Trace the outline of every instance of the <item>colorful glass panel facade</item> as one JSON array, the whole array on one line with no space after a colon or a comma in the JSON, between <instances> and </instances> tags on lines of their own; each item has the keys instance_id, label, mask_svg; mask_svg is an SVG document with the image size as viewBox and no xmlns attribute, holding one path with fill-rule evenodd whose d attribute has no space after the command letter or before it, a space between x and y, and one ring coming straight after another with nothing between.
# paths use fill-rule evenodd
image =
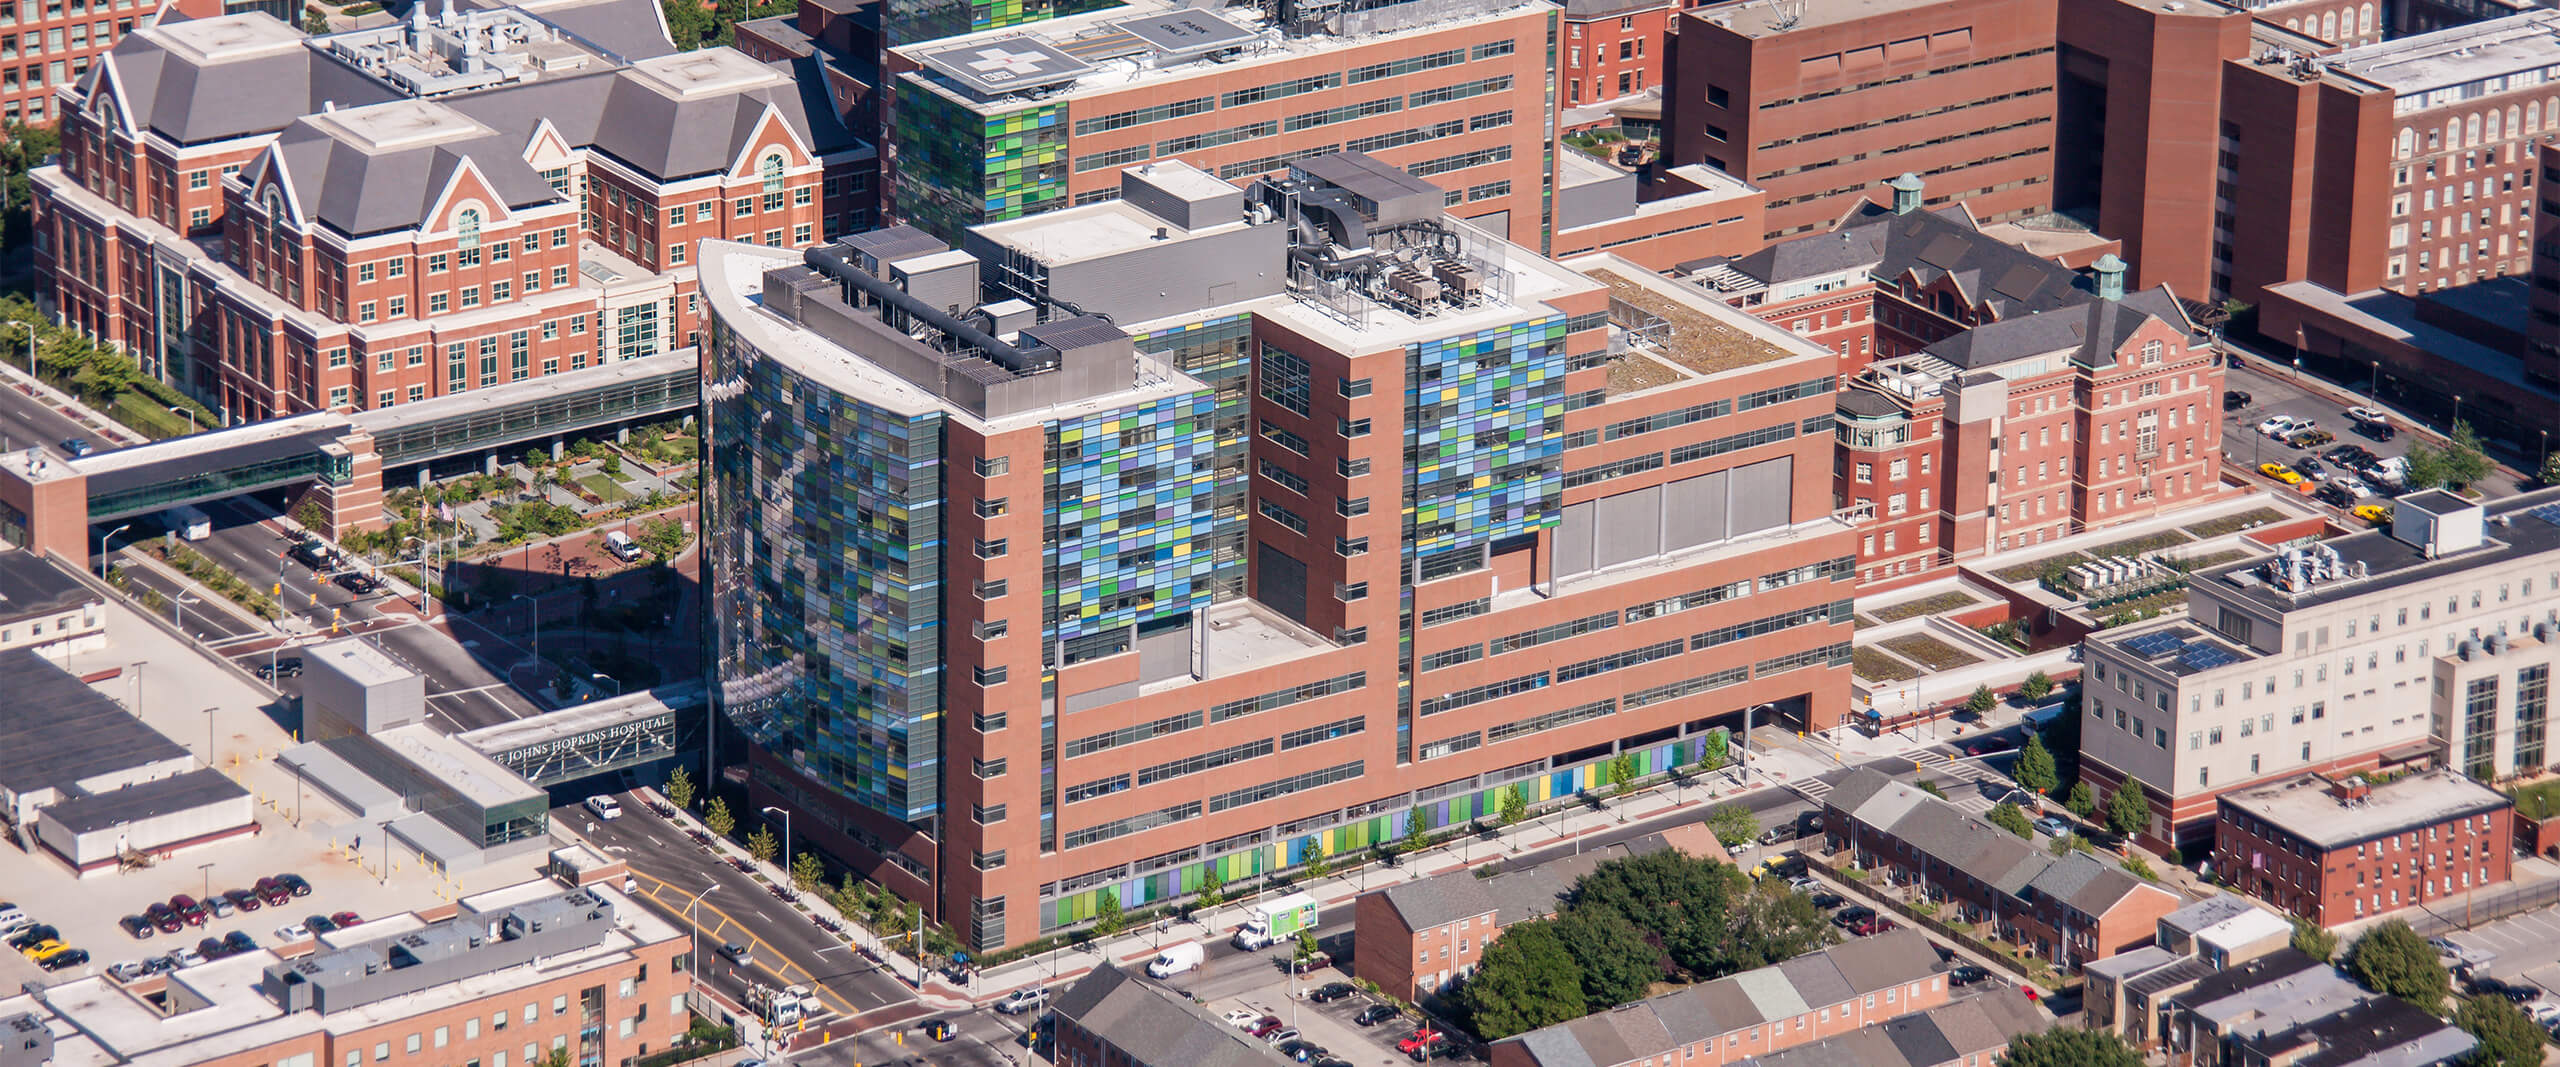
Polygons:
<instances>
[{"instance_id":1,"label":"colorful glass panel facade","mask_svg":"<svg viewBox=\"0 0 2560 1067\"><path fill-rule=\"evenodd\" d=\"M1406 557L1411 562L1455 551L1475 551L1491 543L1556 524L1560 519L1565 322L1562 316L1549 316L1408 347Z\"/></svg>"}]
</instances>

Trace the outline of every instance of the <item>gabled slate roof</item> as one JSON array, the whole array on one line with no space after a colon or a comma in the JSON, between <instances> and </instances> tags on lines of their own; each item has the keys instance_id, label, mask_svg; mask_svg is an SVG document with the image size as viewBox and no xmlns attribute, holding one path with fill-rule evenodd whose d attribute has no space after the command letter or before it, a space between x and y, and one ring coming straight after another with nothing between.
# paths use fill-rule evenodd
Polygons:
<instances>
[{"instance_id":1,"label":"gabled slate roof","mask_svg":"<svg viewBox=\"0 0 2560 1067\"><path fill-rule=\"evenodd\" d=\"M1273 1067L1291 1062L1267 1045L1211 1016L1195 1001L1136 979L1106 960L1058 997L1052 1012L1126 1053L1131 1062L1172 1067Z\"/></svg>"}]
</instances>

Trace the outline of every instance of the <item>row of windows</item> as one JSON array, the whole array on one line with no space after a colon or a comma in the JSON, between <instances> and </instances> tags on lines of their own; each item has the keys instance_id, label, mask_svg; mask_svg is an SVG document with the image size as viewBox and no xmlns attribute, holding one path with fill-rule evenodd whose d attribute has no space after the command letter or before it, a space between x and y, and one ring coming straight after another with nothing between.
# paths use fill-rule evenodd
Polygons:
<instances>
[{"instance_id":1,"label":"row of windows","mask_svg":"<svg viewBox=\"0 0 2560 1067\"><path fill-rule=\"evenodd\" d=\"M1480 642L1430 653L1419 658L1418 671L1425 672L1452 667L1483 658L1485 654L1484 645Z\"/></svg>"},{"instance_id":2,"label":"row of windows","mask_svg":"<svg viewBox=\"0 0 2560 1067\"><path fill-rule=\"evenodd\" d=\"M1415 108L1507 91L1512 87L1513 80L1508 74L1454 85L1413 92L1407 95L1407 107Z\"/></svg>"},{"instance_id":3,"label":"row of windows","mask_svg":"<svg viewBox=\"0 0 2560 1067\"><path fill-rule=\"evenodd\" d=\"M1207 148L1211 148L1276 134L1279 129L1277 121L1266 120L1228 128L1164 140L1156 144L1156 154L1170 156Z\"/></svg>"},{"instance_id":4,"label":"row of windows","mask_svg":"<svg viewBox=\"0 0 2560 1067\"><path fill-rule=\"evenodd\" d=\"M1309 527L1305 519L1294 512L1268 499L1257 500L1257 511L1262 515L1298 534L1308 533Z\"/></svg>"},{"instance_id":5,"label":"row of windows","mask_svg":"<svg viewBox=\"0 0 2560 1067\"><path fill-rule=\"evenodd\" d=\"M1468 60L1468 50L1461 48L1353 68L1348 72L1347 81L1352 84L1359 84L1384 78L1405 75L1462 64Z\"/></svg>"},{"instance_id":6,"label":"row of windows","mask_svg":"<svg viewBox=\"0 0 2560 1067\"><path fill-rule=\"evenodd\" d=\"M1851 663L1852 647L1849 643L1843 642L1819 648L1806 650L1761 661L1754 666L1755 676L1764 678L1809 666L1826 663L1832 667Z\"/></svg>"},{"instance_id":7,"label":"row of windows","mask_svg":"<svg viewBox=\"0 0 2560 1067\"><path fill-rule=\"evenodd\" d=\"M1555 671L1555 682L1559 684L1656 661L1680 654L1684 644L1681 640L1676 639L1641 648L1629 650L1560 667Z\"/></svg>"},{"instance_id":8,"label":"row of windows","mask_svg":"<svg viewBox=\"0 0 2560 1067\"><path fill-rule=\"evenodd\" d=\"M1209 800L1208 811L1213 812L1222 811L1362 777L1364 770L1364 761L1353 761L1348 763L1305 773L1218 795Z\"/></svg>"},{"instance_id":9,"label":"row of windows","mask_svg":"<svg viewBox=\"0 0 2560 1067\"><path fill-rule=\"evenodd\" d=\"M1827 375L1802 382L1760 390L1743 395L1735 400L1735 411L1748 411L1775 404L1810 397L1830 395L1834 390L1835 381L1833 376Z\"/></svg>"},{"instance_id":10,"label":"row of windows","mask_svg":"<svg viewBox=\"0 0 2560 1067\"><path fill-rule=\"evenodd\" d=\"M1606 427L1606 439L1614 441L1625 437L1667 429L1725 416L1733 410L1733 401L1721 399L1707 403L1619 422Z\"/></svg>"},{"instance_id":11,"label":"row of windows","mask_svg":"<svg viewBox=\"0 0 2560 1067\"><path fill-rule=\"evenodd\" d=\"M1489 727L1485 732L1488 742L1498 743L1531 734L1555 729L1612 714L1618 710L1618 703L1612 699L1604 699Z\"/></svg>"},{"instance_id":12,"label":"row of windows","mask_svg":"<svg viewBox=\"0 0 2560 1067\"><path fill-rule=\"evenodd\" d=\"M2045 46L1975 60L1812 92L1790 97L1774 98L1758 103L1758 109L1767 110L1890 85L1905 83L1932 76L2046 55L2054 51L2054 46Z\"/></svg>"},{"instance_id":13,"label":"row of windows","mask_svg":"<svg viewBox=\"0 0 2560 1067\"><path fill-rule=\"evenodd\" d=\"M1654 452L1617 461L1599 466L1566 472L1563 478L1563 488L1572 489L1611 479L1658 469L1664 466L1664 453Z\"/></svg>"},{"instance_id":14,"label":"row of windows","mask_svg":"<svg viewBox=\"0 0 2560 1067\"><path fill-rule=\"evenodd\" d=\"M1842 600L1828 604L1775 615L1702 632L1691 638L1691 650L1699 650L1778 632L1801 625L1848 622L1850 618L1852 601Z\"/></svg>"},{"instance_id":15,"label":"row of windows","mask_svg":"<svg viewBox=\"0 0 2560 1067\"><path fill-rule=\"evenodd\" d=\"M1680 447L1672 451L1670 457L1672 464L1681 464L1715 456L1792 439L1798 435L1798 426L1792 423L1781 423L1774 425Z\"/></svg>"},{"instance_id":16,"label":"row of windows","mask_svg":"<svg viewBox=\"0 0 2560 1067\"><path fill-rule=\"evenodd\" d=\"M1548 672L1543 671L1473 687L1420 701L1417 711L1421 716L1429 716L1546 687L1549 683Z\"/></svg>"},{"instance_id":17,"label":"row of windows","mask_svg":"<svg viewBox=\"0 0 2560 1067\"><path fill-rule=\"evenodd\" d=\"M1355 671L1327 679L1214 706L1207 711L1208 721L1214 723L1223 722L1246 715L1282 708L1303 702L1363 688L1366 680L1365 672Z\"/></svg>"},{"instance_id":18,"label":"row of windows","mask_svg":"<svg viewBox=\"0 0 2560 1067\"><path fill-rule=\"evenodd\" d=\"M1217 751L1196 755L1144 768L1138 772L1138 785L1149 785L1235 763L1270 755L1274 750L1274 741L1265 738L1236 745Z\"/></svg>"},{"instance_id":19,"label":"row of windows","mask_svg":"<svg viewBox=\"0 0 2560 1067\"><path fill-rule=\"evenodd\" d=\"M1399 97L1388 97L1289 116L1283 124L1284 131L1293 132L1379 115L1396 113L1403 109L1403 99Z\"/></svg>"},{"instance_id":20,"label":"row of windows","mask_svg":"<svg viewBox=\"0 0 2560 1067\"><path fill-rule=\"evenodd\" d=\"M1504 636L1491 642L1492 654L1503 654L1538 645L1613 628L1618 624L1618 614L1613 610L1532 630Z\"/></svg>"},{"instance_id":21,"label":"row of windows","mask_svg":"<svg viewBox=\"0 0 2560 1067\"><path fill-rule=\"evenodd\" d=\"M1491 610L1491 598L1480 598L1473 600L1432 609L1421 612L1418 619L1418 628L1426 628L1472 617L1489 614Z\"/></svg>"},{"instance_id":22,"label":"row of windows","mask_svg":"<svg viewBox=\"0 0 2560 1067\"><path fill-rule=\"evenodd\" d=\"M1087 755L1199 727L1204 721L1203 713L1194 711L1097 735L1068 740L1063 747L1063 755L1070 758Z\"/></svg>"},{"instance_id":23,"label":"row of windows","mask_svg":"<svg viewBox=\"0 0 2560 1067\"><path fill-rule=\"evenodd\" d=\"M1063 839L1063 848L1070 850L1149 829L1197 818L1202 813L1202 804L1193 801L1069 832Z\"/></svg>"},{"instance_id":24,"label":"row of windows","mask_svg":"<svg viewBox=\"0 0 2560 1067\"><path fill-rule=\"evenodd\" d=\"M1333 722L1287 732L1282 735L1279 748L1284 751L1365 732L1365 717L1355 716Z\"/></svg>"},{"instance_id":25,"label":"row of windows","mask_svg":"<svg viewBox=\"0 0 2560 1067\"><path fill-rule=\"evenodd\" d=\"M1423 177L1511 160L1514 152L1510 146L1504 145L1415 163L1406 169L1412 176Z\"/></svg>"},{"instance_id":26,"label":"row of windows","mask_svg":"<svg viewBox=\"0 0 2560 1067\"><path fill-rule=\"evenodd\" d=\"M1215 98L1201 97L1079 120L1074 125L1074 134L1081 136L1209 112L1217 107Z\"/></svg>"},{"instance_id":27,"label":"row of windows","mask_svg":"<svg viewBox=\"0 0 2560 1067\"><path fill-rule=\"evenodd\" d=\"M1221 97L1222 106L1235 107L1314 92L1339 88L1343 83L1342 74L1329 72L1303 78L1228 92Z\"/></svg>"},{"instance_id":28,"label":"row of windows","mask_svg":"<svg viewBox=\"0 0 2560 1067\"><path fill-rule=\"evenodd\" d=\"M1440 758L1481 747L1484 742L1482 731L1472 731L1458 736L1425 743L1417 750L1417 758L1423 760Z\"/></svg>"},{"instance_id":29,"label":"row of windows","mask_svg":"<svg viewBox=\"0 0 2560 1067\"><path fill-rule=\"evenodd\" d=\"M1737 666L1708 674L1644 689L1627 694L1622 700L1627 711L1742 683L1750 677L1750 668Z\"/></svg>"}]
</instances>

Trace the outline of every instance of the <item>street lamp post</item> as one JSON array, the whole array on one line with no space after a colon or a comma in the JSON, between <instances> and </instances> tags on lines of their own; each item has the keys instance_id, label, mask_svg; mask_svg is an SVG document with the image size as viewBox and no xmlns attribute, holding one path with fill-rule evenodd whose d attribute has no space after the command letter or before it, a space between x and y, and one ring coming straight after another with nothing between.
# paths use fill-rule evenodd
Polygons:
<instances>
[{"instance_id":1,"label":"street lamp post","mask_svg":"<svg viewBox=\"0 0 2560 1067\"><path fill-rule=\"evenodd\" d=\"M689 990L688 1004L699 995L699 974L701 963L699 952L699 924L694 915L694 910L704 897L718 887L716 882L693 896L686 906L685 912L687 924L690 929L691 943L690 961L688 966Z\"/></svg>"},{"instance_id":2,"label":"street lamp post","mask_svg":"<svg viewBox=\"0 0 2560 1067\"><path fill-rule=\"evenodd\" d=\"M204 711L207 723L207 747L206 760L209 768L215 766L216 713L218 709L214 707L206 707Z\"/></svg>"},{"instance_id":3,"label":"street lamp post","mask_svg":"<svg viewBox=\"0 0 2560 1067\"><path fill-rule=\"evenodd\" d=\"M2462 398L2458 393L2452 396L2452 418L2446 430L2449 437L2453 431L2453 427L2460 424L2459 410Z\"/></svg>"},{"instance_id":4,"label":"street lamp post","mask_svg":"<svg viewBox=\"0 0 2560 1067\"><path fill-rule=\"evenodd\" d=\"M114 536L130 528L132 524L127 523L107 532L100 537L100 547L99 574L101 579L106 579L108 575L108 567L109 543Z\"/></svg>"},{"instance_id":5,"label":"street lamp post","mask_svg":"<svg viewBox=\"0 0 2560 1067\"><path fill-rule=\"evenodd\" d=\"M2379 365L2378 361L2369 361L2371 365L2371 374L2369 380L2368 401L2378 408L2378 377Z\"/></svg>"},{"instance_id":6,"label":"street lamp post","mask_svg":"<svg viewBox=\"0 0 2560 1067\"><path fill-rule=\"evenodd\" d=\"M404 537L403 545L413 542L421 547L420 609L423 616L432 616L433 597L429 587L434 579L433 561L434 544L422 538L413 535Z\"/></svg>"},{"instance_id":7,"label":"street lamp post","mask_svg":"<svg viewBox=\"0 0 2560 1067\"><path fill-rule=\"evenodd\" d=\"M528 594L519 593L514 595L513 599L527 601L530 606L528 613L532 629L532 653L539 666L540 661L539 644L540 623L538 599Z\"/></svg>"},{"instance_id":8,"label":"street lamp post","mask_svg":"<svg viewBox=\"0 0 2560 1067\"><path fill-rule=\"evenodd\" d=\"M782 853L784 862L780 865L787 873L790 867L792 835L791 830L791 812L776 806L766 806L761 809L764 814L780 814L785 824L785 833L782 843L783 849Z\"/></svg>"},{"instance_id":9,"label":"street lamp post","mask_svg":"<svg viewBox=\"0 0 2560 1067\"><path fill-rule=\"evenodd\" d=\"M197 432L197 420L193 410L176 406L168 406L171 412L184 414L189 420L189 434L191 435Z\"/></svg>"},{"instance_id":10,"label":"street lamp post","mask_svg":"<svg viewBox=\"0 0 2560 1067\"><path fill-rule=\"evenodd\" d=\"M175 622L178 629L182 632L184 631L183 618L183 607L190 603L202 603L201 599L188 597L182 593L174 598L173 603L175 607Z\"/></svg>"},{"instance_id":11,"label":"street lamp post","mask_svg":"<svg viewBox=\"0 0 2560 1067\"><path fill-rule=\"evenodd\" d=\"M618 679L608 674L601 672L592 672L589 680L602 679L613 683L615 697L619 697L623 691L622 686ZM789 824L786 816L786 830Z\"/></svg>"},{"instance_id":12,"label":"street lamp post","mask_svg":"<svg viewBox=\"0 0 2560 1067\"><path fill-rule=\"evenodd\" d=\"M31 323L19 320L8 320L7 325L23 328L27 334L29 374L31 378L37 377L37 348L35 326Z\"/></svg>"},{"instance_id":13,"label":"street lamp post","mask_svg":"<svg viewBox=\"0 0 2560 1067\"><path fill-rule=\"evenodd\" d=\"M215 864L210 862L198 865L203 877L203 893L198 900L210 902L212 896L210 889L210 871ZM210 907L209 903L205 906Z\"/></svg>"}]
</instances>

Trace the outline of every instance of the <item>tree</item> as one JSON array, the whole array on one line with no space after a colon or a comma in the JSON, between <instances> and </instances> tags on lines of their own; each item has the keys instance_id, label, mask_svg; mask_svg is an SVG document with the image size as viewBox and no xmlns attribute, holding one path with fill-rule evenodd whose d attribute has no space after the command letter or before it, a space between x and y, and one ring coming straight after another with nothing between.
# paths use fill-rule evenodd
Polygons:
<instances>
[{"instance_id":1,"label":"tree","mask_svg":"<svg viewBox=\"0 0 2560 1067\"><path fill-rule=\"evenodd\" d=\"M2106 825L2111 831L2126 837L2132 837L2150 828L2152 821L2152 807L2145 788L2139 780L2128 778L2109 798L2106 811Z\"/></svg>"},{"instance_id":2,"label":"tree","mask_svg":"<svg viewBox=\"0 0 2560 1067\"><path fill-rule=\"evenodd\" d=\"M329 18L323 10L315 6L306 6L303 19L303 29L306 34L312 36L321 36L332 32Z\"/></svg>"},{"instance_id":3,"label":"tree","mask_svg":"<svg viewBox=\"0 0 2560 1067\"><path fill-rule=\"evenodd\" d=\"M1578 965L1557 935L1552 920L1532 920L1507 927L1500 938L1485 947L1477 970L1457 994L1477 1035L1490 1041L1574 1019L1587 1013L1588 1006Z\"/></svg>"},{"instance_id":4,"label":"tree","mask_svg":"<svg viewBox=\"0 0 2560 1067\"><path fill-rule=\"evenodd\" d=\"M1998 698L1985 686L1980 686L1966 699L1964 707L1977 714L1987 714L1997 706Z\"/></svg>"},{"instance_id":5,"label":"tree","mask_svg":"<svg viewBox=\"0 0 2560 1067\"><path fill-rule=\"evenodd\" d=\"M2455 1025L2475 1038L2479 1044L2460 1062L2467 1067L2539 1067L2544 1061L2545 1037L2540 1027L2519 1006L2502 996L2484 994L2463 999L2455 1012Z\"/></svg>"},{"instance_id":6,"label":"tree","mask_svg":"<svg viewBox=\"0 0 2560 1067\"><path fill-rule=\"evenodd\" d=\"M821 862L815 853L804 851L794 855L790 870L791 879L796 889L804 892L816 889L823 884L823 870Z\"/></svg>"},{"instance_id":7,"label":"tree","mask_svg":"<svg viewBox=\"0 0 2560 1067\"><path fill-rule=\"evenodd\" d=\"M1224 901L1225 880L1218 864L1213 861L1204 868L1198 892L1199 903L1205 906L1215 907Z\"/></svg>"},{"instance_id":8,"label":"tree","mask_svg":"<svg viewBox=\"0 0 2560 1067\"><path fill-rule=\"evenodd\" d=\"M634 540L658 562L665 562L683 550L690 536L679 521L660 515L643 521Z\"/></svg>"},{"instance_id":9,"label":"tree","mask_svg":"<svg viewBox=\"0 0 2560 1067\"><path fill-rule=\"evenodd\" d=\"M1918 789L1930 796L1945 800L1945 794L1942 789L1934 780L1922 779L1916 783Z\"/></svg>"},{"instance_id":10,"label":"tree","mask_svg":"<svg viewBox=\"0 0 2560 1067\"><path fill-rule=\"evenodd\" d=\"M1700 772L1711 773L1721 769L1729 760L1729 737L1725 730L1718 728L1708 732L1701 740L1700 756L1697 765Z\"/></svg>"},{"instance_id":11,"label":"tree","mask_svg":"<svg viewBox=\"0 0 2560 1067\"><path fill-rule=\"evenodd\" d=\"M679 809L690 810L694 796L694 785L685 768L679 766L672 771L666 783L663 791L672 803Z\"/></svg>"},{"instance_id":12,"label":"tree","mask_svg":"<svg viewBox=\"0 0 2560 1067\"><path fill-rule=\"evenodd\" d=\"M1319 840L1312 843L1306 851L1302 863L1304 873L1310 878L1322 878L1330 873L1330 861L1325 844Z\"/></svg>"},{"instance_id":13,"label":"tree","mask_svg":"<svg viewBox=\"0 0 2560 1067\"><path fill-rule=\"evenodd\" d=\"M1756 884L1745 881L1731 910L1730 926L1732 946L1724 963L1726 973L1760 968L1800 956L1834 942L1835 936L1825 914L1813 905L1809 896L1780 884L1776 878L1765 878Z\"/></svg>"},{"instance_id":14,"label":"tree","mask_svg":"<svg viewBox=\"0 0 2560 1067\"><path fill-rule=\"evenodd\" d=\"M2336 953L2338 942L2337 935L2328 931L2313 923L2297 917L2292 922L2291 947L2323 962L2328 962Z\"/></svg>"},{"instance_id":15,"label":"tree","mask_svg":"<svg viewBox=\"0 0 2560 1067\"><path fill-rule=\"evenodd\" d=\"M2097 812L2097 803L2092 788L2085 782L2075 782L2071 787L2064 802L2066 809L2080 819L2091 820Z\"/></svg>"},{"instance_id":16,"label":"tree","mask_svg":"<svg viewBox=\"0 0 2560 1067\"><path fill-rule=\"evenodd\" d=\"M2450 991L2450 980L2435 950L2403 920L2391 919L2367 930L2350 948L2347 964L2351 973L2369 988L2402 997L2433 1014Z\"/></svg>"},{"instance_id":17,"label":"tree","mask_svg":"<svg viewBox=\"0 0 2560 1067\"><path fill-rule=\"evenodd\" d=\"M1098 895L1092 927L1095 932L1103 936L1110 936L1117 933L1125 926L1127 919L1116 889L1106 888Z\"/></svg>"},{"instance_id":18,"label":"tree","mask_svg":"<svg viewBox=\"0 0 2560 1067\"><path fill-rule=\"evenodd\" d=\"M607 453L600 465L601 472L609 476L618 477L623 473L624 469L621 457L618 453Z\"/></svg>"},{"instance_id":19,"label":"tree","mask_svg":"<svg viewBox=\"0 0 2560 1067\"><path fill-rule=\"evenodd\" d=\"M571 1061L570 1056L565 1046L555 1046L533 1063L533 1067L570 1067Z\"/></svg>"},{"instance_id":20,"label":"tree","mask_svg":"<svg viewBox=\"0 0 2560 1067\"><path fill-rule=\"evenodd\" d=\"M2560 485L2560 453L2553 453L2545 457L2544 463L2539 473L2538 480L2544 486Z\"/></svg>"},{"instance_id":21,"label":"tree","mask_svg":"<svg viewBox=\"0 0 2560 1067\"><path fill-rule=\"evenodd\" d=\"M2018 693L2030 702L2039 702L2052 693L2055 685L2049 675L2040 669L2028 676L2021 685Z\"/></svg>"},{"instance_id":22,"label":"tree","mask_svg":"<svg viewBox=\"0 0 2560 1067\"><path fill-rule=\"evenodd\" d=\"M2066 833L2052 839L2049 845L2049 852L2056 856L2063 856L2075 852L2089 852L2094 850L2094 846L2082 835L2075 833Z\"/></svg>"},{"instance_id":23,"label":"tree","mask_svg":"<svg viewBox=\"0 0 2560 1067\"><path fill-rule=\"evenodd\" d=\"M2143 1059L2114 1031L2064 1027L2044 1031L2023 1033L2013 1040L1997 1061L1998 1067L2141 1067Z\"/></svg>"},{"instance_id":24,"label":"tree","mask_svg":"<svg viewBox=\"0 0 2560 1067\"><path fill-rule=\"evenodd\" d=\"M1606 765L1606 774L1609 784L1617 795L1625 796L1634 790L1634 779L1638 776L1637 765L1632 753L1622 751Z\"/></svg>"},{"instance_id":25,"label":"tree","mask_svg":"<svg viewBox=\"0 0 2560 1067\"><path fill-rule=\"evenodd\" d=\"M2029 733L2023 746L2012 767L2012 775L2021 787L2038 794L2047 794L2060 784L2055 760L2051 752L2044 744L2040 734Z\"/></svg>"},{"instance_id":26,"label":"tree","mask_svg":"<svg viewBox=\"0 0 2560 1067\"><path fill-rule=\"evenodd\" d=\"M1320 953L1317 941L1311 929L1301 929L1295 937L1294 958L1302 962L1314 957Z\"/></svg>"},{"instance_id":27,"label":"tree","mask_svg":"<svg viewBox=\"0 0 2560 1067\"><path fill-rule=\"evenodd\" d=\"M2031 839L2033 835L2032 824L2024 813L2014 804L2003 801L1991 808L1984 816L1988 821L2021 837Z\"/></svg>"},{"instance_id":28,"label":"tree","mask_svg":"<svg viewBox=\"0 0 2560 1067\"><path fill-rule=\"evenodd\" d=\"M2494 469L2495 465L2486 455L2481 443L2470 424L2457 420L2453 425L2449 440L2444 450L2446 472L2451 483L2460 486L2466 486L2485 477Z\"/></svg>"},{"instance_id":29,"label":"tree","mask_svg":"<svg viewBox=\"0 0 2560 1067\"><path fill-rule=\"evenodd\" d=\"M723 798L713 797L708 803L703 820L706 827L715 837L727 837L734 828L734 820Z\"/></svg>"},{"instance_id":30,"label":"tree","mask_svg":"<svg viewBox=\"0 0 2560 1067\"><path fill-rule=\"evenodd\" d=\"M1401 851L1409 853L1420 851L1428 845L1428 825L1424 810L1418 806L1408 813L1406 831L1398 846Z\"/></svg>"},{"instance_id":31,"label":"tree","mask_svg":"<svg viewBox=\"0 0 2560 1067\"><path fill-rule=\"evenodd\" d=\"M1506 827L1516 824L1526 817L1527 799L1523 787L1514 783L1499 798L1499 822Z\"/></svg>"},{"instance_id":32,"label":"tree","mask_svg":"<svg viewBox=\"0 0 2560 1067\"><path fill-rule=\"evenodd\" d=\"M1663 950L1647 941L1642 931L1613 910L1570 910L1555 919L1552 930L1574 960L1580 972L1582 994L1588 1011L1603 1011L1640 998L1648 987L1665 976Z\"/></svg>"},{"instance_id":33,"label":"tree","mask_svg":"<svg viewBox=\"0 0 2560 1067\"><path fill-rule=\"evenodd\" d=\"M752 857L760 863L772 861L778 850L778 844L769 826L759 826L746 842L746 846Z\"/></svg>"},{"instance_id":34,"label":"tree","mask_svg":"<svg viewBox=\"0 0 2560 1067\"><path fill-rule=\"evenodd\" d=\"M1747 844L1759 835L1761 828L1757 818L1750 808L1739 802L1728 802L1713 809L1706 818L1706 824L1719 840L1729 845Z\"/></svg>"}]
</instances>

